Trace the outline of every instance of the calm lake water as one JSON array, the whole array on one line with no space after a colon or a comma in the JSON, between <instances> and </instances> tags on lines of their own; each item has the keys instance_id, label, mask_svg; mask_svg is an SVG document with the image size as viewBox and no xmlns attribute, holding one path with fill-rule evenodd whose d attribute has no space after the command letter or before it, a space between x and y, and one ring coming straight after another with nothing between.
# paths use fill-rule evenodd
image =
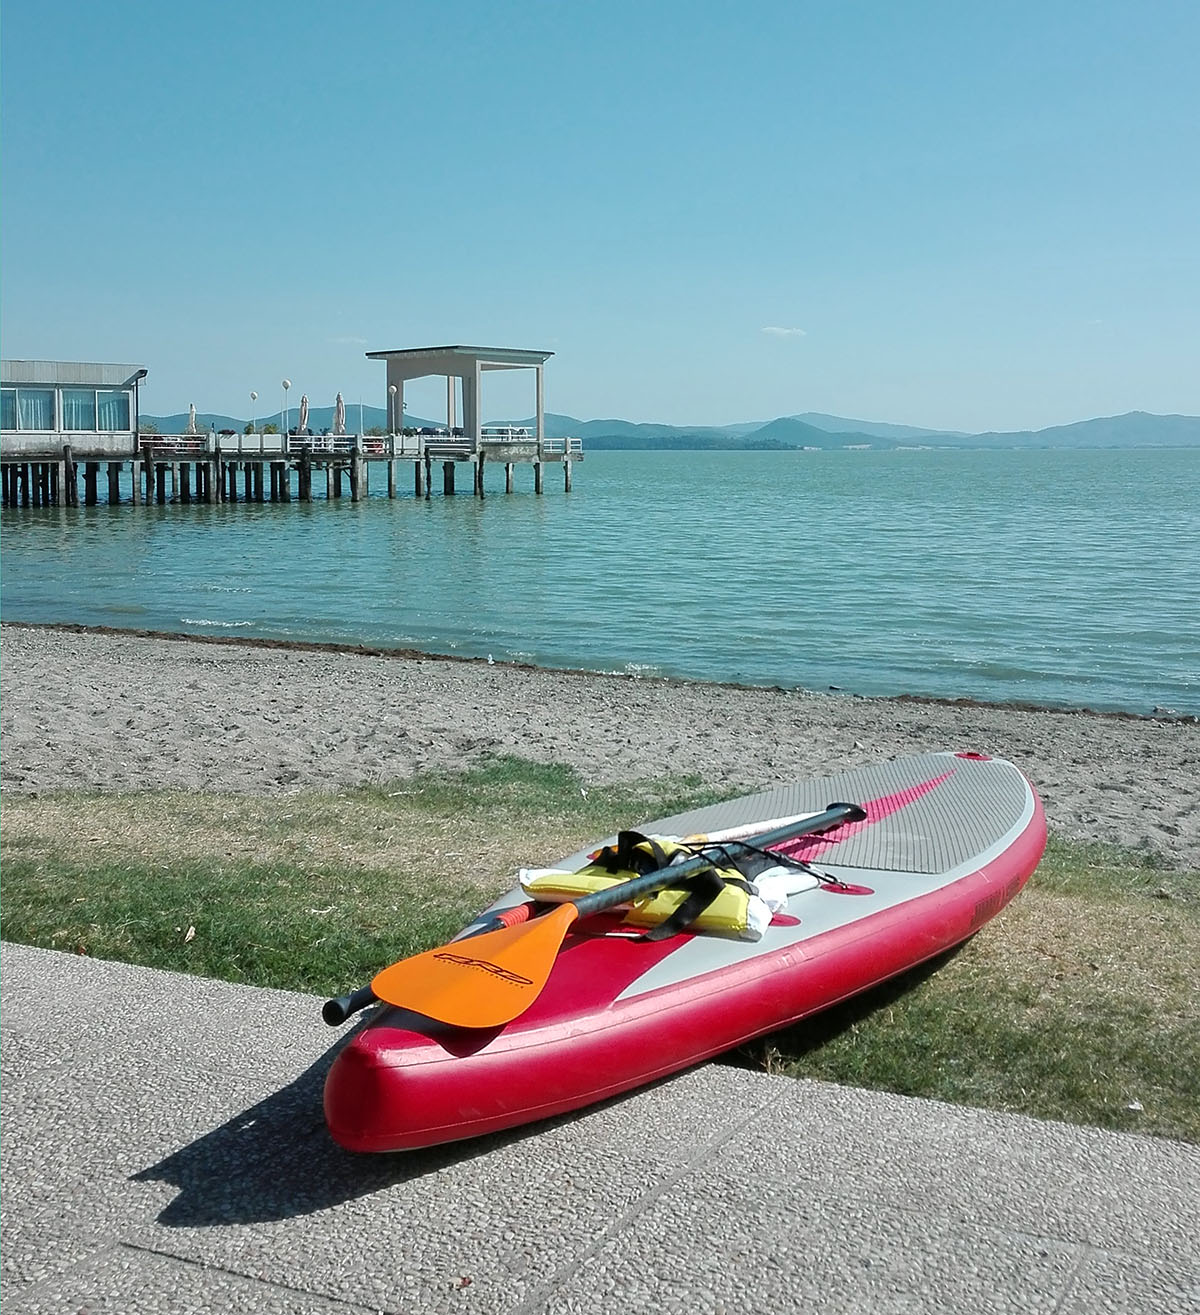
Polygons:
<instances>
[{"instance_id":1,"label":"calm lake water","mask_svg":"<svg viewBox=\"0 0 1200 1315\"><path fill-rule=\"evenodd\" d=\"M0 523L0 614L9 619L409 647L545 665L880 694L909 693L1148 712L1153 706L1200 714L1200 450L1145 451L655 452L593 452L576 468L573 492L564 496L560 470L548 466L544 496L533 495L531 468L516 468L517 492L504 496L502 468L488 470L488 497L371 498L300 504L6 510Z\"/></svg>"}]
</instances>

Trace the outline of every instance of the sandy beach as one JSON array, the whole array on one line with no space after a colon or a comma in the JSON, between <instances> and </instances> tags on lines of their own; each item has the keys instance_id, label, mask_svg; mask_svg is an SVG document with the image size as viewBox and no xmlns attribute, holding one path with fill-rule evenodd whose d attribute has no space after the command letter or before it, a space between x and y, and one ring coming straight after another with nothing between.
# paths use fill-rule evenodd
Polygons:
<instances>
[{"instance_id":1,"label":"sandy beach","mask_svg":"<svg viewBox=\"0 0 1200 1315\"><path fill-rule=\"evenodd\" d=\"M6 625L0 629L0 785L7 794L78 788L99 790L191 789L272 794L393 780L429 768L459 768L491 753L570 764L594 784L671 773L751 789L926 749L972 749L1010 758L1026 772L1042 795L1051 827L1061 835L1133 846L1178 866L1200 864L1200 725L1184 720L736 687L555 671L410 654L386 655L77 630Z\"/></svg>"}]
</instances>

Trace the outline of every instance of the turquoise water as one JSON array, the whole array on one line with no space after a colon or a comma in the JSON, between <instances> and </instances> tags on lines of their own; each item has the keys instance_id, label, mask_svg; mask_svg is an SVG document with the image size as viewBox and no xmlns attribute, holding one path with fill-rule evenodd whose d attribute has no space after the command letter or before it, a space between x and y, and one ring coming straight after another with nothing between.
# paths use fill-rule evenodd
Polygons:
<instances>
[{"instance_id":1,"label":"turquoise water","mask_svg":"<svg viewBox=\"0 0 1200 1315\"><path fill-rule=\"evenodd\" d=\"M574 490L564 496L559 469L547 467L545 496L535 497L529 467L516 468L517 492L504 496L502 468L488 471L488 497L371 498L302 504L4 510L0 543L0 613L7 619L396 646L557 666L880 694L908 693L1147 712L1154 706L1200 714L1200 451L1158 450L1144 452L593 452L575 469Z\"/></svg>"}]
</instances>

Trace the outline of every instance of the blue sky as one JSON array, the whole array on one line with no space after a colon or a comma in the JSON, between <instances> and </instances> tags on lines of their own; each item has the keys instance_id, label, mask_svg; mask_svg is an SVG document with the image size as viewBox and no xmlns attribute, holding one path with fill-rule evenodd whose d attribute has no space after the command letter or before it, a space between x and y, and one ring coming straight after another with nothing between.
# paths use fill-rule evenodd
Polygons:
<instances>
[{"instance_id":1,"label":"blue sky","mask_svg":"<svg viewBox=\"0 0 1200 1315\"><path fill-rule=\"evenodd\" d=\"M243 416L279 409L283 376L313 401L384 404L383 365L363 359L367 350L454 343L548 349L547 408L578 416L714 425L809 411L954 429L1038 427L1133 409L1200 414L1200 3L1158 3L777 2L368 0L183 4L6 0L2 11L0 329L4 357L123 361L149 366L142 406L152 414L197 408ZM532 411L531 373L488 382L484 408L492 418ZM411 411L438 415L444 385L409 390Z\"/></svg>"}]
</instances>

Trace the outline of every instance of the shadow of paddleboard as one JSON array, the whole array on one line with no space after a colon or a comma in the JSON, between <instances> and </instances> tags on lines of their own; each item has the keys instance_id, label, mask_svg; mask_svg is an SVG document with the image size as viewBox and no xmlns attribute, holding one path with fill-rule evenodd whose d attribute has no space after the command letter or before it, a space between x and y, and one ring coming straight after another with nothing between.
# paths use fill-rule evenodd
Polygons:
<instances>
[{"instance_id":1,"label":"shadow of paddleboard","mask_svg":"<svg viewBox=\"0 0 1200 1315\"><path fill-rule=\"evenodd\" d=\"M371 1154L352 1153L339 1147L327 1132L323 1112L323 1093L326 1075L350 1033L292 1081L221 1125L130 1178L130 1182L170 1182L179 1194L157 1217L161 1225L182 1228L270 1222L305 1216L432 1174L574 1121L590 1111L582 1110L514 1129L424 1150ZM592 1111L633 1097L628 1093L588 1108Z\"/></svg>"}]
</instances>

